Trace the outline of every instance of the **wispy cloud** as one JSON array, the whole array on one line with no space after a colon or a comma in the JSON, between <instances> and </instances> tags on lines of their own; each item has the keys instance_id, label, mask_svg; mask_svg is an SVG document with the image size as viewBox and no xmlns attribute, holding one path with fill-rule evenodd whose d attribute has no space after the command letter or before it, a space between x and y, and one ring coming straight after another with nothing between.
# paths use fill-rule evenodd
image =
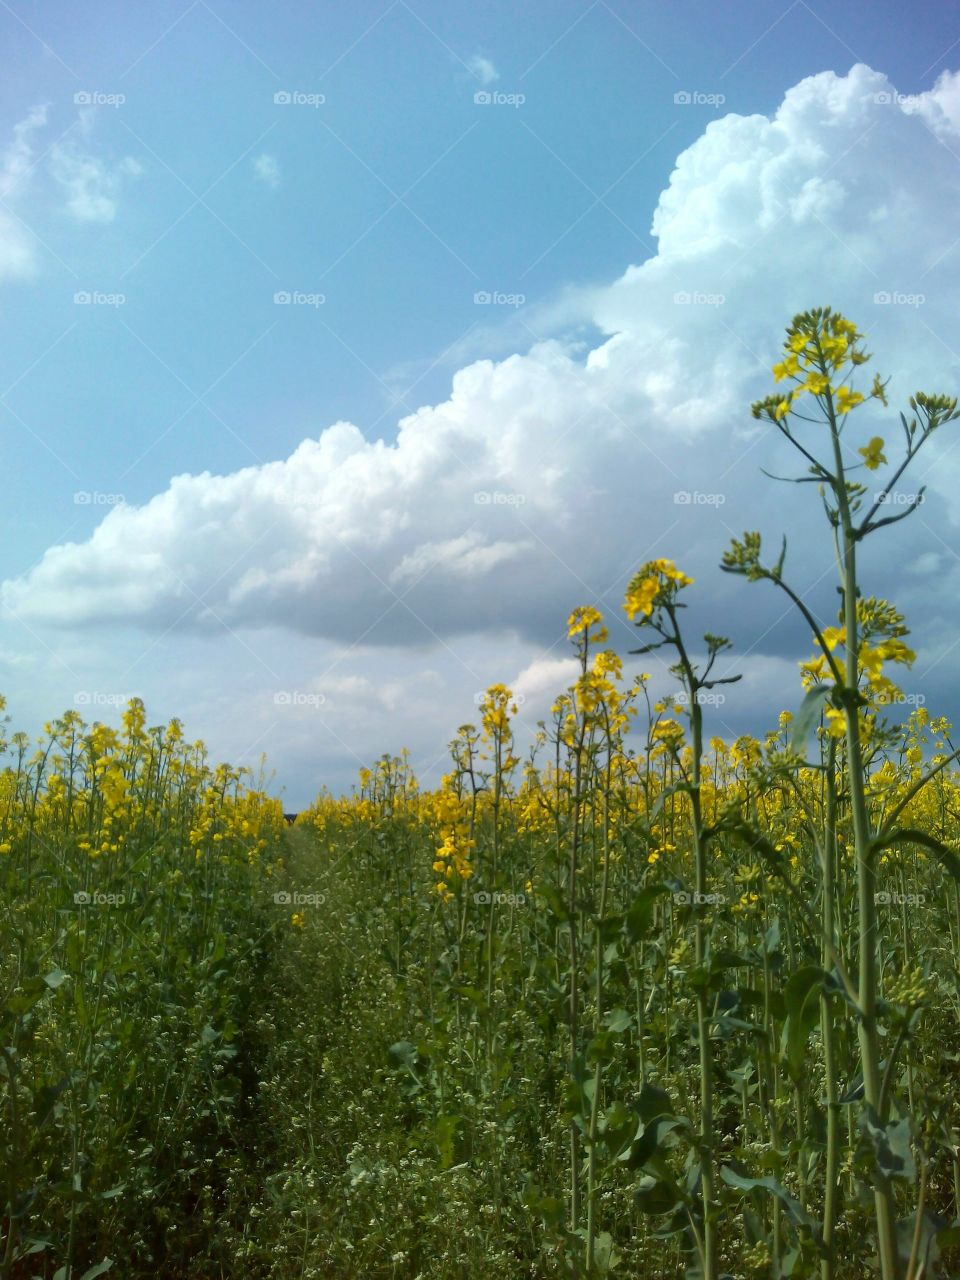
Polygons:
<instances>
[{"instance_id":1,"label":"wispy cloud","mask_svg":"<svg viewBox=\"0 0 960 1280\"><path fill-rule=\"evenodd\" d=\"M280 170L275 157L264 152L255 159L253 165L255 174L257 178L273 189L277 189L280 184Z\"/></svg>"},{"instance_id":2,"label":"wispy cloud","mask_svg":"<svg viewBox=\"0 0 960 1280\"><path fill-rule=\"evenodd\" d=\"M485 85L492 83L500 78L499 73L493 63L487 58L479 54L474 54L467 62L468 69Z\"/></svg>"},{"instance_id":3,"label":"wispy cloud","mask_svg":"<svg viewBox=\"0 0 960 1280\"><path fill-rule=\"evenodd\" d=\"M26 189L34 164L34 135L46 124L47 112L45 106L35 106L13 130L13 140L0 154L0 200L6 208L0 208L0 277L30 275L35 265L33 245L29 234L18 221L12 206Z\"/></svg>"},{"instance_id":4,"label":"wispy cloud","mask_svg":"<svg viewBox=\"0 0 960 1280\"><path fill-rule=\"evenodd\" d=\"M125 181L142 173L142 167L138 161L128 155L112 166L88 149L83 141L93 132L93 112L81 112L78 130L52 145L49 155L49 173L66 193L66 207L69 213L81 222L110 222L115 217L118 197Z\"/></svg>"}]
</instances>

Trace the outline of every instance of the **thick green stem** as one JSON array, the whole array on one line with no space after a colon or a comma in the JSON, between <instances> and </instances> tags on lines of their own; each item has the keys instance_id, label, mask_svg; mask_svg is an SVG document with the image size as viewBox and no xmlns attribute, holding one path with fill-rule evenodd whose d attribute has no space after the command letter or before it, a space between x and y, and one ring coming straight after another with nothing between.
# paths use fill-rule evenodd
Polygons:
<instances>
[{"instance_id":1,"label":"thick green stem","mask_svg":"<svg viewBox=\"0 0 960 1280\"><path fill-rule=\"evenodd\" d=\"M699 700L700 685L679 635L675 614L669 610L690 707L692 763L690 773L690 795L696 879L696 896L694 905L695 937L695 963L701 978L697 993L697 1019L700 1071L701 1123L699 1141L703 1214L704 1280L718 1280L718 1252L717 1225L714 1207L715 1195L713 1092L713 1068L710 1038L709 993L702 979L707 964L707 931L705 920L709 890L706 841L703 828L701 802L701 763L703 748L702 709Z\"/></svg>"},{"instance_id":2,"label":"thick green stem","mask_svg":"<svg viewBox=\"0 0 960 1280\"><path fill-rule=\"evenodd\" d=\"M859 1010L858 1035L865 1104L877 1113L880 1101L880 1050L877 1021L877 940L876 936L875 871L867 806L857 695L859 679L859 649L857 602L856 541L843 467L839 431L832 405L828 411L836 469L836 489L841 527L841 567L845 642L844 702L848 770L857 877L859 968L858 998ZM881 1280L899 1280L900 1272L895 1233L895 1205L890 1186L879 1178L873 1187Z\"/></svg>"},{"instance_id":3,"label":"thick green stem","mask_svg":"<svg viewBox=\"0 0 960 1280\"><path fill-rule=\"evenodd\" d=\"M821 996L821 1031L823 1043L827 1110L826 1127L825 1187L822 1232L825 1255L821 1262L821 1280L834 1280L835 1272L834 1241L839 1199L840 1117L839 1092L834 1023L831 998L825 989ZM837 792L836 787L836 741L831 738L829 743L826 779L827 797L826 828L823 849L823 935L822 963L825 969L829 962L829 953L835 934L835 893Z\"/></svg>"},{"instance_id":4,"label":"thick green stem","mask_svg":"<svg viewBox=\"0 0 960 1280\"><path fill-rule=\"evenodd\" d=\"M594 1088L589 1126L589 1136L586 1263L587 1275L591 1275L595 1256L596 1207L596 1159L601 1087L602 1064L599 1053L594 1068ZM608 758L607 781L603 797L603 842L604 856L598 921L596 932L595 961L595 1007L594 1028L597 1033L600 1029L603 1011L603 935L601 927L606 911L609 877L609 831L608 808L610 783Z\"/></svg>"}]
</instances>

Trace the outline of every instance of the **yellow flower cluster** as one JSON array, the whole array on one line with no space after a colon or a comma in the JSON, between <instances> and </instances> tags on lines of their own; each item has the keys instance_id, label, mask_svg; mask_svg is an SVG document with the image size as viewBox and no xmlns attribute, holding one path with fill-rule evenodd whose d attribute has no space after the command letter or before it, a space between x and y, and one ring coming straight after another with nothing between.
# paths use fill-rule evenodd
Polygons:
<instances>
[{"instance_id":1,"label":"yellow flower cluster","mask_svg":"<svg viewBox=\"0 0 960 1280\"><path fill-rule=\"evenodd\" d=\"M672 600L678 590L693 583L693 579L678 570L673 561L666 559L655 559L644 564L631 580L625 596L624 609L630 619L635 620L639 614L648 619L656 607Z\"/></svg>"},{"instance_id":2,"label":"yellow flower cluster","mask_svg":"<svg viewBox=\"0 0 960 1280\"><path fill-rule=\"evenodd\" d=\"M226 765L210 768L203 743L185 744L180 721L148 729L143 701L134 697L123 712L120 731L98 722L88 726L74 709L45 727L45 738L32 755L26 735L13 735L16 763L0 772L0 807L5 815L0 833L0 854L16 850L18 834L27 827L49 845L74 849L86 859L116 859L126 851L170 836L180 850L193 851L197 858L215 848L220 856L251 861L278 838L283 826L281 803L248 783L249 770L235 770Z\"/></svg>"},{"instance_id":3,"label":"yellow flower cluster","mask_svg":"<svg viewBox=\"0 0 960 1280\"><path fill-rule=\"evenodd\" d=\"M778 383L789 379L795 384L791 390L768 397L753 406L754 417L768 416L778 423L786 418L803 395L809 394L821 401L822 407L842 418L865 400L864 395L839 379L845 366L855 368L870 359L861 345L862 336L851 321L828 308L798 315L786 332L783 359L772 366L773 379ZM883 441L875 437L862 453L868 466L873 469L885 460L882 455ZM884 384L876 376L869 396L886 404Z\"/></svg>"}]
</instances>

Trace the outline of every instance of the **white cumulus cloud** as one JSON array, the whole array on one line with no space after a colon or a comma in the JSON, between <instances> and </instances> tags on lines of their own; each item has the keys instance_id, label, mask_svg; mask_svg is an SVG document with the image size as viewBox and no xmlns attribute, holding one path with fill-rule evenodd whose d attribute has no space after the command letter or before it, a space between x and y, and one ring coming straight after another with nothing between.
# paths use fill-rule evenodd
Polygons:
<instances>
[{"instance_id":1,"label":"white cumulus cloud","mask_svg":"<svg viewBox=\"0 0 960 1280\"><path fill-rule=\"evenodd\" d=\"M797 474L797 464L748 415L751 400L768 392L783 328L796 311L827 302L842 309L866 330L876 369L891 376L892 410L917 389L956 391L960 358L953 349L960 262L957 77L946 74L919 100L899 101L886 76L859 64L846 75L817 74L790 89L774 116L720 117L679 157L653 218L657 255L579 297L579 316L603 335L587 353L560 334L500 361L477 360L456 372L448 399L402 418L393 439L368 439L349 421L326 426L284 459L222 475L179 475L148 503L112 509L85 541L51 547L34 568L2 586L6 612L34 626L133 624L152 633L215 634L273 628L346 647L325 715L352 701L362 718L387 714L383 651L408 654L427 647L459 653L493 635L508 647L523 695L539 705L567 678L567 652L552 646L570 607L599 600L614 606L636 564L653 555L670 555L695 575L706 628L734 632L755 672L738 690L771 691L789 679L781 654L787 640L769 621L770 597L719 575L716 564L731 535L759 527L772 542L817 520L808 486L777 486L759 468ZM900 528L902 564L915 566L892 591L902 606L929 598L928 565L956 523L957 448L948 436L921 462L917 483L929 483L931 500ZM797 586L834 608L830 539L793 538L787 568ZM893 570L880 535L864 564L881 580ZM867 407L850 419L863 436L891 430ZM427 705L437 689L408 671L410 704ZM947 609L957 561L950 552L937 587ZM612 639L623 649L632 639L620 618ZM476 689L475 660L462 686Z\"/></svg>"}]
</instances>

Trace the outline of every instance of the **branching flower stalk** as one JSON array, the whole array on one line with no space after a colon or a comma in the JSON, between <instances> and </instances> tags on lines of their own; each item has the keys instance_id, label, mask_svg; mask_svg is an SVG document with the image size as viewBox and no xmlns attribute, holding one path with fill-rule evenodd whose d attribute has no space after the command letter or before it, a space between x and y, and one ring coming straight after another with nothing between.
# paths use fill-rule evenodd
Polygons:
<instances>
[{"instance_id":1,"label":"branching flower stalk","mask_svg":"<svg viewBox=\"0 0 960 1280\"><path fill-rule=\"evenodd\" d=\"M570 835L567 894L570 964L568 996L568 1027L571 1064L576 1063L580 1045L579 922L578 883L584 779L587 764L585 747L592 720L582 697L567 716L567 745L572 748L573 762L572 826ZM582 688L587 680L590 645L604 643L608 637L599 611L593 608L576 608L568 619L568 637L575 642L581 672L578 687ZM575 1116L571 1118L570 1130L570 1172L569 1229L572 1235L579 1230L581 1216L580 1157L580 1133ZM573 1274L577 1274L576 1261Z\"/></svg>"},{"instance_id":2,"label":"branching flower stalk","mask_svg":"<svg viewBox=\"0 0 960 1280\"><path fill-rule=\"evenodd\" d=\"M858 981L856 999L860 1064L866 1109L876 1124L885 1124L880 1072L881 1054L878 1015L876 880L877 835L871 828L864 764L864 712L889 699L892 682L881 672L885 661L910 663L913 655L902 642L902 618L890 609L878 619L877 603L860 599L856 560L857 546L868 534L904 519L916 509L916 501L896 516L879 516L887 494L938 427L958 417L956 399L919 393L910 399L912 419L900 415L905 441L904 455L884 490L868 505L866 486L850 477L849 448L843 434L849 413L866 399L843 380L869 359L854 323L826 307L797 315L786 332L784 359L772 368L776 381L791 380L793 388L753 404L753 417L770 421L810 464L808 474L795 483L817 482L834 538L842 602L840 628L821 629L807 606L781 579L786 544L775 568L760 565L760 534L746 534L724 555L723 568L754 580L769 579L786 592L811 626L821 655L804 668L812 685L797 724L796 744L801 746L814 718L824 706L829 733L844 737L857 878ZM890 1180L878 1170L874 1178L874 1204L881 1280L898 1280L902 1273L896 1242L896 1208ZM793 433L792 418L828 427L830 459L825 463ZM857 451L860 465L873 472L886 463L884 439L876 435ZM809 418L794 407L805 394L813 398L821 417ZM886 405L885 384L876 375L867 397ZM871 623L880 643L870 646L862 638ZM844 650L842 667L833 652L842 642Z\"/></svg>"},{"instance_id":3,"label":"branching flower stalk","mask_svg":"<svg viewBox=\"0 0 960 1280\"><path fill-rule=\"evenodd\" d=\"M730 643L723 637L706 634L707 662L702 674L694 666L681 635L677 611L685 606L677 599L679 591L693 582L669 560L659 559L645 563L630 581L624 604L628 616L640 626L649 626L662 638L632 652L647 653L666 646L674 649L679 660L670 671L681 680L686 699L691 731L691 758L687 778L676 786L689 794L696 892L693 908L698 1042L700 1063L700 1121L699 1150L703 1221L703 1260L704 1280L717 1280L720 1265L717 1226L713 1082L708 977L708 933L705 919L710 888L707 861L707 838L702 815L701 792L701 767L703 752L703 717L700 694L718 685L736 682L739 676L710 680L710 674L718 656Z\"/></svg>"}]
</instances>

